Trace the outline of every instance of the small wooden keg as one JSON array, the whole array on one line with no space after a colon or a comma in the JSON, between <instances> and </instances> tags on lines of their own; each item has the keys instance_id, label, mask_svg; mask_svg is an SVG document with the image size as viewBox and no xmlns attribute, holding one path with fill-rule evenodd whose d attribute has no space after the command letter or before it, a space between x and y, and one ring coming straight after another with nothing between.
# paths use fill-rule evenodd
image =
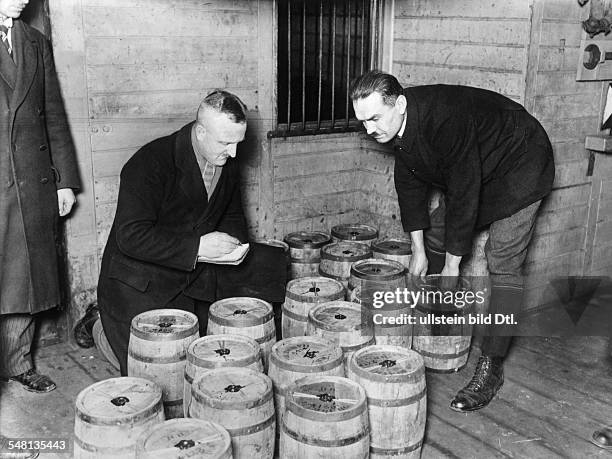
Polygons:
<instances>
[{"instance_id":1,"label":"small wooden keg","mask_svg":"<svg viewBox=\"0 0 612 459\"><path fill-rule=\"evenodd\" d=\"M127 366L129 376L141 377L154 381L162 387L165 413L167 419L183 416L183 382L186 359L186 351L190 343L199 337L199 328L197 316L189 312L175 309L155 309L139 314L133 318L131 324L131 332L129 341Z\"/></svg>"},{"instance_id":2,"label":"small wooden keg","mask_svg":"<svg viewBox=\"0 0 612 459\"><path fill-rule=\"evenodd\" d=\"M275 416L272 380L264 374L248 368L216 368L197 378L192 385L192 402L190 411L191 417L215 422L220 424L229 432L232 439L232 448L235 459L265 459L272 458L274 454L275 428Z\"/></svg>"},{"instance_id":3,"label":"small wooden keg","mask_svg":"<svg viewBox=\"0 0 612 459\"><path fill-rule=\"evenodd\" d=\"M290 279L296 279L302 277L317 276L320 262L320 254L321 248L331 242L330 236L324 232L314 231L309 232L304 231L290 233L285 237L285 241L289 247L290 257Z\"/></svg>"},{"instance_id":4,"label":"small wooden keg","mask_svg":"<svg viewBox=\"0 0 612 459\"><path fill-rule=\"evenodd\" d=\"M210 307L209 311L207 335L228 334L234 334L246 336L252 338L261 346L264 368L267 369L269 355L273 344L276 342L276 335L273 309L271 304L258 298L242 297L232 297L215 302Z\"/></svg>"},{"instance_id":5,"label":"small wooden keg","mask_svg":"<svg viewBox=\"0 0 612 459\"><path fill-rule=\"evenodd\" d=\"M140 378L130 377L121 377L104 380L93 384L79 392L75 402L74 457L78 459L108 458L113 459L134 458L137 440L142 433L165 419L162 400L162 388L154 382Z\"/></svg>"},{"instance_id":6,"label":"small wooden keg","mask_svg":"<svg viewBox=\"0 0 612 459\"><path fill-rule=\"evenodd\" d=\"M184 417L189 417L188 410L191 400L191 386L195 378L214 368L223 367L244 367L251 368L257 371L263 372L262 354L260 345L253 339L245 336L225 334L227 335L211 335L200 338L192 342L187 350L187 361L184 374Z\"/></svg>"},{"instance_id":7,"label":"small wooden keg","mask_svg":"<svg viewBox=\"0 0 612 459\"><path fill-rule=\"evenodd\" d=\"M368 245L356 242L337 242L325 246L321 251L321 262L319 268L320 275L337 280L347 287L350 276L350 268L353 263L361 260L371 258L372 253Z\"/></svg>"},{"instance_id":8,"label":"small wooden keg","mask_svg":"<svg viewBox=\"0 0 612 459\"><path fill-rule=\"evenodd\" d=\"M287 284L285 301L282 307L282 334L283 338L287 338L306 335L309 310L318 304L336 300L344 299L345 295L345 290L343 285L338 281L324 277L302 277L304 278L294 279Z\"/></svg>"},{"instance_id":9,"label":"small wooden keg","mask_svg":"<svg viewBox=\"0 0 612 459\"><path fill-rule=\"evenodd\" d=\"M351 277L349 281L349 289L351 301L358 303L372 314L373 325L376 344L398 345L410 349L412 344L412 325L407 317L412 314L411 303L401 303L406 286L406 269L401 263L391 260L373 258L355 262L351 268Z\"/></svg>"},{"instance_id":10,"label":"small wooden keg","mask_svg":"<svg viewBox=\"0 0 612 459\"><path fill-rule=\"evenodd\" d=\"M469 324L467 315L474 310L471 304L459 309L452 301L448 300L455 291L468 291L467 282L463 279L459 278L459 284L454 290L442 291L439 287L440 275L427 275L424 281L416 280L415 285L426 297L419 301L413 311L416 321L413 330L413 349L423 356L426 368L434 372L448 373L458 371L464 367L468 360L473 326ZM466 323L447 323L451 320L457 322L462 320Z\"/></svg>"},{"instance_id":11,"label":"small wooden keg","mask_svg":"<svg viewBox=\"0 0 612 459\"><path fill-rule=\"evenodd\" d=\"M363 243L369 246L378 238L378 229L372 226L363 224L354 223L350 224L341 224L333 227L331 233L333 242L351 241Z\"/></svg>"},{"instance_id":12,"label":"small wooden keg","mask_svg":"<svg viewBox=\"0 0 612 459\"><path fill-rule=\"evenodd\" d=\"M287 389L286 400L286 409L282 417L279 449L281 458L298 458L302 459L329 458L365 459L369 457L369 426L365 390L356 383L346 378L334 376L308 376L297 381Z\"/></svg>"},{"instance_id":13,"label":"small wooden keg","mask_svg":"<svg viewBox=\"0 0 612 459\"><path fill-rule=\"evenodd\" d=\"M321 304L309 311L308 336L319 336L328 339L341 347L344 355L345 367L351 355L356 351L362 348L375 343L371 318L368 312L355 303L344 301L335 301Z\"/></svg>"},{"instance_id":14,"label":"small wooden keg","mask_svg":"<svg viewBox=\"0 0 612 459\"><path fill-rule=\"evenodd\" d=\"M231 439L229 433L219 424L208 421L196 419L173 419L154 426L140 436L137 443L136 454L136 459L183 459L190 458L213 459L232 459Z\"/></svg>"},{"instance_id":15,"label":"small wooden keg","mask_svg":"<svg viewBox=\"0 0 612 459\"><path fill-rule=\"evenodd\" d=\"M381 459L390 457L406 459L419 458L425 430L427 404L425 372L423 358L416 352L401 347L375 345L357 351L350 360L347 372L348 377L364 388L367 396L370 427L370 459Z\"/></svg>"},{"instance_id":16,"label":"small wooden keg","mask_svg":"<svg viewBox=\"0 0 612 459\"><path fill-rule=\"evenodd\" d=\"M288 387L297 380L303 377L319 375L344 376L345 372L342 348L330 341L316 336L300 336L281 340L273 346L270 358L270 367L267 375L273 380L277 421L277 438L280 431L282 413L285 408L285 394Z\"/></svg>"},{"instance_id":17,"label":"small wooden keg","mask_svg":"<svg viewBox=\"0 0 612 459\"><path fill-rule=\"evenodd\" d=\"M408 270L412 254L411 247L411 241L407 239L390 238L392 239L378 240L372 243L373 258L378 258L396 261L402 264Z\"/></svg>"},{"instance_id":18,"label":"small wooden keg","mask_svg":"<svg viewBox=\"0 0 612 459\"><path fill-rule=\"evenodd\" d=\"M394 292L398 289L403 290L406 286L405 275L406 277L406 268L400 263L396 261L376 258L370 258L357 261L351 264L348 290L351 291L357 287L361 287L362 296L369 293L378 292L385 292L389 291Z\"/></svg>"}]
</instances>

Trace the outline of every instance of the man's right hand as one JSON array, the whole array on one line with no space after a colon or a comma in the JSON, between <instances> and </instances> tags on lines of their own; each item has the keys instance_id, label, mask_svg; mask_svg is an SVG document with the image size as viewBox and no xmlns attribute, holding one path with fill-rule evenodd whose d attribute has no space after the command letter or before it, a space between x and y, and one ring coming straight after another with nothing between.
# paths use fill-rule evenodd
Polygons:
<instances>
[{"instance_id":1,"label":"man's right hand","mask_svg":"<svg viewBox=\"0 0 612 459\"><path fill-rule=\"evenodd\" d=\"M198 257L203 257L212 259L217 258L232 252L241 242L236 238L226 233L216 231L204 235L200 237L200 240L198 252Z\"/></svg>"},{"instance_id":2,"label":"man's right hand","mask_svg":"<svg viewBox=\"0 0 612 459\"><path fill-rule=\"evenodd\" d=\"M418 276L422 277L426 275L428 267L428 260L426 255L424 251L422 252L418 251L413 253L410 260L409 267L409 273L414 276Z\"/></svg>"}]
</instances>

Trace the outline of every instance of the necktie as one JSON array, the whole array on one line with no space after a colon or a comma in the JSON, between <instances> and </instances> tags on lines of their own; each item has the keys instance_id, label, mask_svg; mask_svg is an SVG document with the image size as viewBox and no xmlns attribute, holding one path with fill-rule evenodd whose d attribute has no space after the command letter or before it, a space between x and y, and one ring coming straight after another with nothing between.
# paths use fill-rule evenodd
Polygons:
<instances>
[{"instance_id":1,"label":"necktie","mask_svg":"<svg viewBox=\"0 0 612 459\"><path fill-rule=\"evenodd\" d=\"M207 162L205 165L203 174L202 175L206 190L209 195L209 197L212 193L212 184L214 176L215 170L215 166Z\"/></svg>"},{"instance_id":2,"label":"necktie","mask_svg":"<svg viewBox=\"0 0 612 459\"><path fill-rule=\"evenodd\" d=\"M9 28L2 24L0 24L0 37L10 56L12 57L12 48L8 38Z\"/></svg>"}]
</instances>

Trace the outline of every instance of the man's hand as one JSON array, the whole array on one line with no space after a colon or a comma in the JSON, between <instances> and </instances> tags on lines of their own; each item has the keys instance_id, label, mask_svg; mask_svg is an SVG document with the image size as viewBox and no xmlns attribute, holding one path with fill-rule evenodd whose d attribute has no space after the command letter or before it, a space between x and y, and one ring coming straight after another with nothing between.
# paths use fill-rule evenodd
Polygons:
<instances>
[{"instance_id":1,"label":"man's hand","mask_svg":"<svg viewBox=\"0 0 612 459\"><path fill-rule=\"evenodd\" d=\"M241 242L236 238L226 233L216 231L204 235L200 237L200 241L198 253L198 257L204 257L212 259L217 258L232 252Z\"/></svg>"},{"instance_id":2,"label":"man's hand","mask_svg":"<svg viewBox=\"0 0 612 459\"><path fill-rule=\"evenodd\" d=\"M428 260L424 251L413 252L410 260L409 267L409 273L414 276L418 276L423 277L426 275L428 267Z\"/></svg>"},{"instance_id":3,"label":"man's hand","mask_svg":"<svg viewBox=\"0 0 612 459\"><path fill-rule=\"evenodd\" d=\"M58 201L59 215L63 217L69 214L72 210L73 206L76 202L76 198L74 193L71 188L63 188L57 190Z\"/></svg>"},{"instance_id":4,"label":"man's hand","mask_svg":"<svg viewBox=\"0 0 612 459\"><path fill-rule=\"evenodd\" d=\"M462 257L453 255L447 252L446 255L445 264L440 274L441 276L440 283L439 287L444 291L449 290L453 290L457 286L459 274L459 267Z\"/></svg>"}]
</instances>

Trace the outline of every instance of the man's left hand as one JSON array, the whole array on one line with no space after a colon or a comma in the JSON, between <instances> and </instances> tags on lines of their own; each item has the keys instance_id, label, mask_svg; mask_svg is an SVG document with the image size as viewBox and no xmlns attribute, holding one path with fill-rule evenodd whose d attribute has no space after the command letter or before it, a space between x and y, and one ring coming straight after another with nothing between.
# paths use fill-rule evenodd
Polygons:
<instances>
[{"instance_id":1,"label":"man's left hand","mask_svg":"<svg viewBox=\"0 0 612 459\"><path fill-rule=\"evenodd\" d=\"M76 201L75 194L71 188L64 188L57 190L59 214L62 217L67 215L71 212L72 208Z\"/></svg>"}]
</instances>

